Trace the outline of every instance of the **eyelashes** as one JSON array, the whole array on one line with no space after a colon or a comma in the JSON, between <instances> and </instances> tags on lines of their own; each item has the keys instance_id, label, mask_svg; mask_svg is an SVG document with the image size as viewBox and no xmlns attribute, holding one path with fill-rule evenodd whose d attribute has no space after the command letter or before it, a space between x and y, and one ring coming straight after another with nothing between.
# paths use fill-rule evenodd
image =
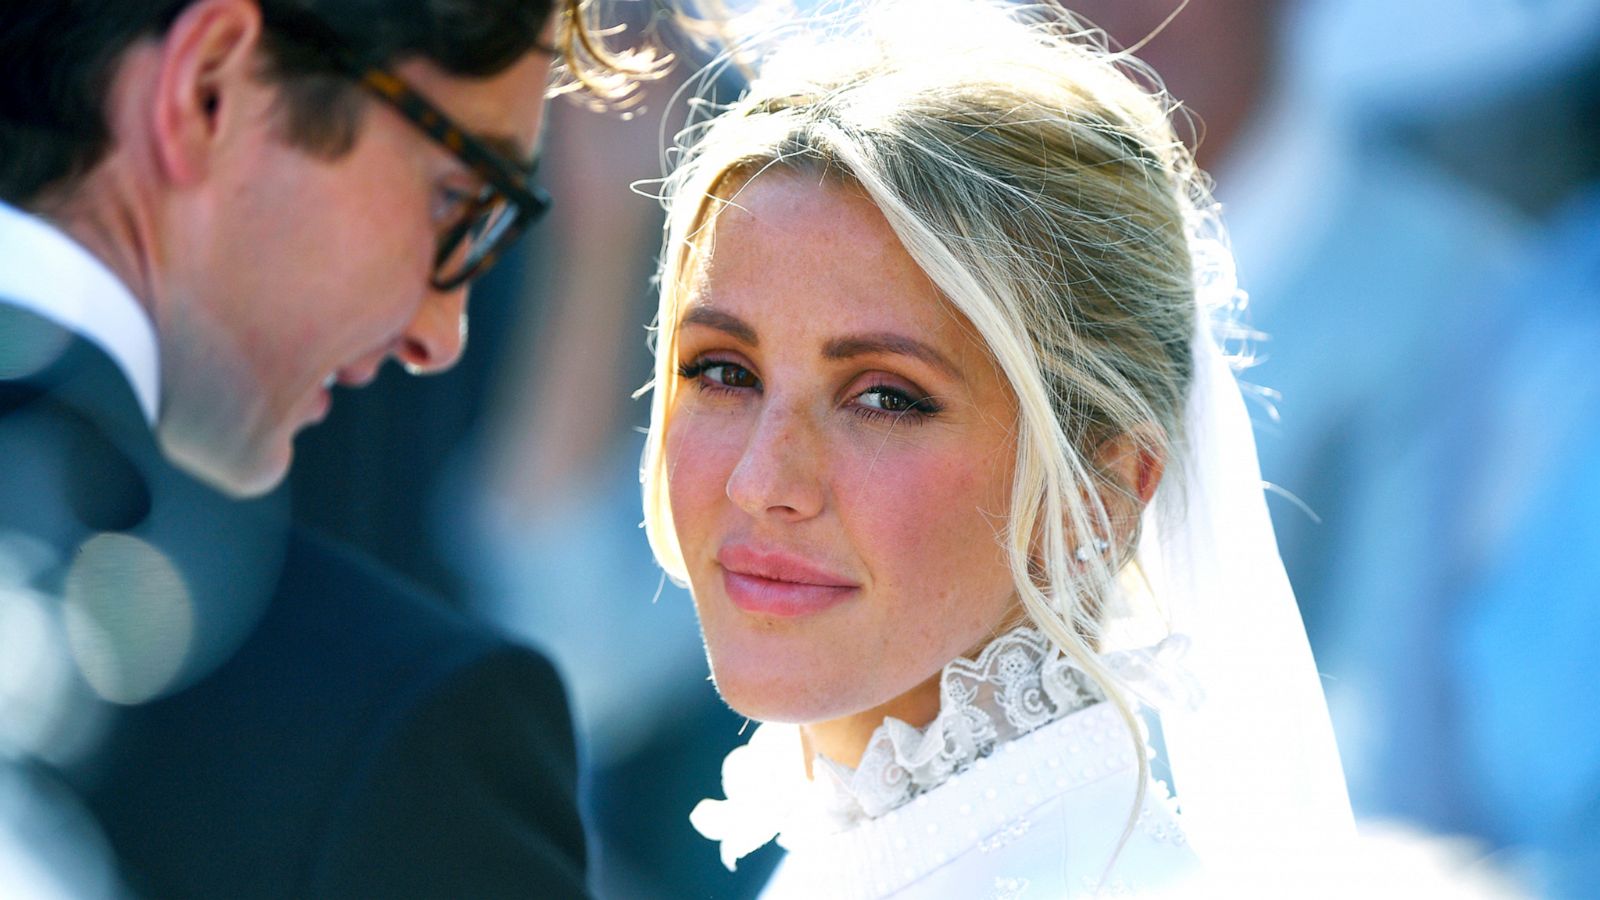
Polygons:
<instances>
[{"instance_id":1,"label":"eyelashes","mask_svg":"<svg viewBox=\"0 0 1600 900\"><path fill-rule=\"evenodd\" d=\"M856 407L858 414L870 419L885 418L895 421L910 421L920 424L940 412L943 408L930 396L914 397L902 390L888 385L873 385L855 396L858 401L871 397L878 398L873 405L862 404Z\"/></svg>"},{"instance_id":2,"label":"eyelashes","mask_svg":"<svg viewBox=\"0 0 1600 900\"><path fill-rule=\"evenodd\" d=\"M679 366L678 373L681 378L692 381L702 390L719 391L717 390L734 391L745 389L759 389L759 380L746 368L734 362L706 357L702 357Z\"/></svg>"},{"instance_id":3,"label":"eyelashes","mask_svg":"<svg viewBox=\"0 0 1600 900\"><path fill-rule=\"evenodd\" d=\"M922 424L943 411L942 405L932 397L885 383L874 383L849 397L847 409L865 420L893 423ZM731 396L763 389L760 379L746 367L730 360L707 357L701 357L678 366L678 375L692 384L703 394L715 396Z\"/></svg>"}]
</instances>

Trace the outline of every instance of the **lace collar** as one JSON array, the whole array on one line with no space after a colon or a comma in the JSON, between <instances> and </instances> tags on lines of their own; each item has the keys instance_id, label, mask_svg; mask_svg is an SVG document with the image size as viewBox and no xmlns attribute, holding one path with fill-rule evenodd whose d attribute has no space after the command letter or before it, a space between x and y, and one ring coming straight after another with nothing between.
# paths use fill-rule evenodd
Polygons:
<instances>
[{"instance_id":1,"label":"lace collar","mask_svg":"<svg viewBox=\"0 0 1600 900\"><path fill-rule=\"evenodd\" d=\"M819 755L813 764L842 795L833 807L841 831L864 819L875 818L938 786L992 752L995 747L1103 699L1097 687L1063 655L1041 631L1023 625L987 644L976 660L958 658L944 667L940 680L940 714L925 728L917 728L890 716L874 731L858 768L854 770Z\"/></svg>"},{"instance_id":2,"label":"lace collar","mask_svg":"<svg viewBox=\"0 0 1600 900\"><path fill-rule=\"evenodd\" d=\"M1098 687L1040 631L1025 624L988 643L976 660L956 659L944 667L940 678L941 706L938 716L924 729L890 717L872 735L859 767L854 770L820 756L814 762L815 779L805 778L798 726L761 724L747 744L732 751L723 763L723 787L728 800L703 799L689 816L703 836L720 841L722 860L731 871L738 859L772 840L835 833L883 815L940 785L993 752L996 747L1104 699ZM1148 695L1137 683L1154 681L1185 648L1179 635L1153 647L1104 655L1102 660L1143 699Z\"/></svg>"}]
</instances>

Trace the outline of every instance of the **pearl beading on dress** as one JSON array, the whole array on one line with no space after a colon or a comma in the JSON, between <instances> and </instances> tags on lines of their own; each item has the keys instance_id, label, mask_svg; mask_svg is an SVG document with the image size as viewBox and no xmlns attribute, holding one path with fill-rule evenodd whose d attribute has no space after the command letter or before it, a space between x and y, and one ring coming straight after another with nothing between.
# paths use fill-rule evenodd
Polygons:
<instances>
[{"instance_id":1,"label":"pearl beading on dress","mask_svg":"<svg viewBox=\"0 0 1600 900\"><path fill-rule=\"evenodd\" d=\"M993 640L976 660L956 659L941 674L941 713L923 730L890 718L874 733L857 771L817 756L812 780L805 776L799 727L764 724L723 762L723 787L728 800L702 800L690 817L703 835L718 841L725 866L776 837L790 851L766 897L876 897L957 877L963 896L1015 896L1025 888L1075 898L1096 895L1061 880L1066 827L1078 836L1067 861L1073 870L1100 869L1121 857L1117 849L1137 791L1138 753L1152 755L1141 726L1136 737L1120 713L1041 631L1024 626ZM1191 696L1180 665L1184 639L1176 634L1153 646L1106 653L1099 658L1132 695L1151 704ZM1147 851L1160 846L1159 872L1181 868L1192 862L1166 786L1150 782L1129 842ZM1040 860L1043 853L1046 870L1018 870L1017 860ZM998 876L1017 880L1004 890L990 887ZM974 872L989 873L979 885L967 880ZM1115 880L1098 885L1097 892L1116 888Z\"/></svg>"},{"instance_id":2,"label":"pearl beading on dress","mask_svg":"<svg viewBox=\"0 0 1600 900\"><path fill-rule=\"evenodd\" d=\"M937 789L921 794L904 806L837 834L781 835L778 842L792 851L797 865L808 859L826 863L826 870L806 871L800 879L819 896L868 899L894 893L937 868L970 853L991 854L1026 836L1033 825L1032 812L1061 795L1103 778L1136 778L1138 757L1123 720L1110 704L1101 702L997 747L992 756L977 760L969 771L952 776ZM995 765L1014 775L998 786L989 775ZM1166 798L1150 797L1148 805Z\"/></svg>"}]
</instances>

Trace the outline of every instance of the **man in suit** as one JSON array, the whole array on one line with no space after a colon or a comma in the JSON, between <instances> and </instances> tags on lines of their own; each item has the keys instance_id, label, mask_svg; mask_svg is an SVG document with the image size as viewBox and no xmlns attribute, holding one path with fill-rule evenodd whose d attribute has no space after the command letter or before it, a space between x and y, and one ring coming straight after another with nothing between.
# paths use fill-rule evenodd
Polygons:
<instances>
[{"instance_id":1,"label":"man in suit","mask_svg":"<svg viewBox=\"0 0 1600 900\"><path fill-rule=\"evenodd\" d=\"M41 676L28 709L48 709L28 720L29 779L70 786L95 821L124 884L145 897L542 897L581 895L585 841L575 808L576 757L563 690L546 660L446 611L346 552L291 532L281 491L295 433L326 415L333 383L358 388L390 357L419 375L448 368L463 351L466 286L545 207L529 178L556 46L573 47L579 0L81 0L70 4L12 4L0 13L0 609L34 609Z\"/></svg>"}]
</instances>

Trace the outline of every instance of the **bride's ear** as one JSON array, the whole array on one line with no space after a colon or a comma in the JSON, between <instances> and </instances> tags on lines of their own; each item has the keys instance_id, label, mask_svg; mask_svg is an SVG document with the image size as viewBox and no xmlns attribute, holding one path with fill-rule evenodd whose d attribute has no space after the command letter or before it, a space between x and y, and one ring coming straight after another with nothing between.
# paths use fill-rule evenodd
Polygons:
<instances>
[{"instance_id":1,"label":"bride's ear","mask_svg":"<svg viewBox=\"0 0 1600 900\"><path fill-rule=\"evenodd\" d=\"M1092 536L1092 541L1067 548L1082 564L1093 554L1106 554L1113 545L1119 548L1119 555L1128 556L1138 538L1141 516L1160 484L1166 465L1165 432L1153 425L1135 428L1099 442L1088 462L1093 468L1095 476L1090 483L1078 486L1079 498L1085 509L1095 509L1097 500L1109 520L1112 534ZM1030 561L1033 572L1042 571L1042 559L1038 551L1039 538L1037 534Z\"/></svg>"},{"instance_id":2,"label":"bride's ear","mask_svg":"<svg viewBox=\"0 0 1600 900\"><path fill-rule=\"evenodd\" d=\"M1124 544L1136 535L1140 517L1156 491L1165 470L1166 460L1164 435L1153 425L1122 433L1102 441L1096 448L1093 463L1102 480L1100 498L1116 532L1113 542Z\"/></svg>"},{"instance_id":3,"label":"bride's ear","mask_svg":"<svg viewBox=\"0 0 1600 900\"><path fill-rule=\"evenodd\" d=\"M1110 483L1121 489L1122 501L1134 503L1138 508L1125 511L1137 516L1152 498L1164 473L1166 461L1162 435L1152 426L1119 434L1100 443L1096 451L1094 464ZM1112 498L1106 497L1109 509Z\"/></svg>"}]
</instances>

